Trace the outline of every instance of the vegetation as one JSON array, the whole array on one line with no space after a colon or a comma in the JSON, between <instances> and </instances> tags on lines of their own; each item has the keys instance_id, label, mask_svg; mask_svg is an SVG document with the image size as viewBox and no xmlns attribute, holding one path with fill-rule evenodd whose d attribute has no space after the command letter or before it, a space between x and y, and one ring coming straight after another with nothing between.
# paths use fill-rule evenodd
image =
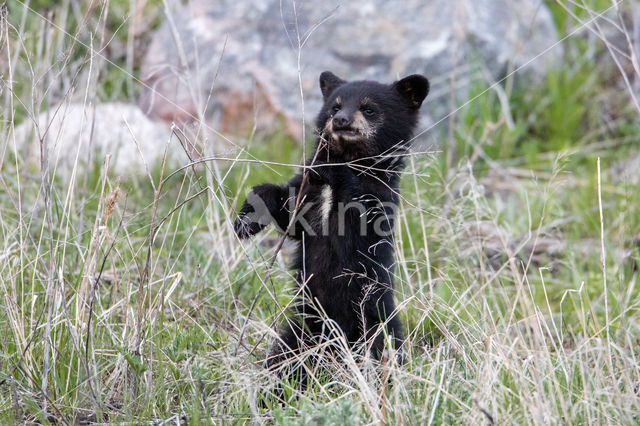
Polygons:
<instances>
[{"instance_id":1,"label":"vegetation","mask_svg":"<svg viewBox=\"0 0 640 426\"><path fill-rule=\"evenodd\" d=\"M471 85L469 102L453 113L453 127L442 135L442 147L418 147L408 156L397 229L397 295L407 335L408 363L381 367L347 356L331 365L308 391L283 406L259 407L257 394L275 380L260 366L273 332L293 294L292 279L286 267L287 245L274 256L278 238L274 230L243 244L230 231L235 207L252 184L285 179L302 160L302 148L283 133L259 134L243 142L253 157L243 154L235 161L210 161L171 175L173 169L158 163L152 171L119 179L99 160L71 182L25 159L12 130L66 97L99 101L135 99L136 82L106 59L136 74L139 60L127 56L129 6L136 1L93 2L92 8L72 0L57 2L11 0L2 22L0 44L0 137L0 423L143 422L329 424L525 423L628 424L640 422L640 292L637 285L640 233L640 169L627 166L640 157L640 114L621 72L637 83L637 68L618 67L609 57L608 41L580 31L563 41L564 63L540 82L520 84L519 71L500 82L498 92L480 78ZM610 6L611 2L559 2L550 5L561 35ZM151 1L142 11L150 30L161 17L159 5ZM625 19L623 6L611 19ZM390 374L392 387L380 376ZM98 49L114 39L108 50ZM84 85L93 78L98 86Z\"/></svg>"}]
</instances>

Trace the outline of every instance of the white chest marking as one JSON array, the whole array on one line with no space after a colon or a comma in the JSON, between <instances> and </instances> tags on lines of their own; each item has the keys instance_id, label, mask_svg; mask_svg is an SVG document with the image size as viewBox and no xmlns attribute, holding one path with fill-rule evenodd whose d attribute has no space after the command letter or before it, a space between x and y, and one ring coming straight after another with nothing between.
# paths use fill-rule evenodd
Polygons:
<instances>
[{"instance_id":1,"label":"white chest marking","mask_svg":"<svg viewBox=\"0 0 640 426\"><path fill-rule=\"evenodd\" d=\"M333 193L331 187L328 185L323 185L321 195L322 199L322 203L320 207L322 218L323 223L328 221L330 212L332 208L333 200Z\"/></svg>"}]
</instances>

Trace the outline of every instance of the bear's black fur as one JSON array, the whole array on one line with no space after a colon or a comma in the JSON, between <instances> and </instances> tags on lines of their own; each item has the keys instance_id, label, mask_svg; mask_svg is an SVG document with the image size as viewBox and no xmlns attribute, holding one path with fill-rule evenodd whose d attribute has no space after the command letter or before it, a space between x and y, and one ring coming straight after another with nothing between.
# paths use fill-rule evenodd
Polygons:
<instances>
[{"instance_id":1,"label":"bear's black fur","mask_svg":"<svg viewBox=\"0 0 640 426\"><path fill-rule=\"evenodd\" d=\"M246 238L258 232L272 222L299 243L292 265L301 291L292 316L283 327L267 359L267 366L274 370L291 358L327 339L341 334L352 347L366 347L378 359L382 354L386 334L392 339L395 349L400 351L403 337L393 298L393 233L395 208L398 204L399 172L403 167L403 156L418 120L418 111L429 90L428 80L420 75L412 75L389 85L371 81L346 82L330 72L323 72L319 78L324 104L317 118L318 137L315 148L304 169L284 185L265 184L254 187L242 207L233 227L239 237ZM304 370L291 368L287 370L304 376Z\"/></svg>"}]
</instances>

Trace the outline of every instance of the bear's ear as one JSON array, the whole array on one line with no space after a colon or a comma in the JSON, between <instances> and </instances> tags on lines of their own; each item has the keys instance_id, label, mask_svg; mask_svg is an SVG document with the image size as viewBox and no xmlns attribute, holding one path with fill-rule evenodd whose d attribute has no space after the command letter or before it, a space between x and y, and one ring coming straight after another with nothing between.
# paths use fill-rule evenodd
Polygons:
<instances>
[{"instance_id":1,"label":"bear's ear","mask_svg":"<svg viewBox=\"0 0 640 426\"><path fill-rule=\"evenodd\" d=\"M330 71L325 71L321 73L319 80L320 88L323 96L323 100L326 101L330 94L338 87L346 83L347 82L338 77Z\"/></svg>"},{"instance_id":2,"label":"bear's ear","mask_svg":"<svg viewBox=\"0 0 640 426\"><path fill-rule=\"evenodd\" d=\"M393 84L394 88L405 98L411 108L418 109L427 95L430 87L429 82L426 78L420 75L415 74L406 77L398 81Z\"/></svg>"}]
</instances>

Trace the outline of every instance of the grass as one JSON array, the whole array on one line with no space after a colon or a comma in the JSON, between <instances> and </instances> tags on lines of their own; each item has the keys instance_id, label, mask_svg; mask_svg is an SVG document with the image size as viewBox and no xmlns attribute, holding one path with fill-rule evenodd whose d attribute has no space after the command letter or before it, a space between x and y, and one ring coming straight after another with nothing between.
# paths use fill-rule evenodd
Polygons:
<instances>
[{"instance_id":1,"label":"grass","mask_svg":"<svg viewBox=\"0 0 640 426\"><path fill-rule=\"evenodd\" d=\"M606 40L575 36L563 44L568 61L536 85L506 84L507 105L491 90L457 112L451 135L454 163L447 164L445 151L417 153L409 158L397 228L397 298L407 336L408 363L388 366L393 387L382 386L381 371L369 360L325 360L330 366L307 391L285 406L258 408L257 393L274 381L260 365L294 290L284 248L270 269L277 234L272 230L253 241L240 244L229 230L234 210L252 185L266 181L284 182L302 160L302 148L282 133L254 135L245 142L249 153L236 161L209 162L167 177L174 168L157 163L151 171L118 178L99 160L76 170L80 174L72 184L39 164L29 164L12 140L13 128L65 98L94 101L127 100L136 93L122 73L15 1L9 1L9 19L3 23L1 71L0 236L0 423L144 422L326 424L637 423L640 410L640 296L637 284L640 192L630 178L619 176L617 163L638 155L639 114L620 82L619 69L606 58ZM97 49L113 37L127 44L126 1L100 5L93 14L75 2L31 2L72 33L87 19L77 38ZM561 2L551 5L560 33L564 34L589 15L589 8ZM137 67L136 61L116 52L112 56L118 65ZM158 7L152 3L143 10L150 21L158 20ZM475 81L468 98L485 91L487 82ZM284 164L279 166L243 161L245 157ZM607 8L605 4L589 4L592 11ZM99 85L84 87L91 78Z\"/></svg>"}]
</instances>

